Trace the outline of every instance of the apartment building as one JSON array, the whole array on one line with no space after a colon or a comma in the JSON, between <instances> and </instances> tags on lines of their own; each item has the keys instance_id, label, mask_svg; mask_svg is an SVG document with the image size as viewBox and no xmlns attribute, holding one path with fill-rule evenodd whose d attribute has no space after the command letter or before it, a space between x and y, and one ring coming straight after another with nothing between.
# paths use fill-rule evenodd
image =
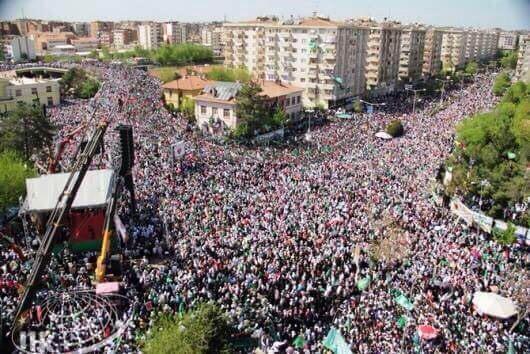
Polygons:
<instances>
[{"instance_id":1,"label":"apartment building","mask_svg":"<svg viewBox=\"0 0 530 354\"><path fill-rule=\"evenodd\" d=\"M402 25L398 22L388 21L380 22L367 18L362 18L351 21L355 25L368 30L367 45L364 62L365 62L364 71L366 82L366 90L370 91L370 95L376 95L388 93L395 90L399 74L401 50L401 45Z\"/></svg>"},{"instance_id":2,"label":"apartment building","mask_svg":"<svg viewBox=\"0 0 530 354\"><path fill-rule=\"evenodd\" d=\"M334 22L328 18L314 16L309 18L293 19L281 22L277 19L264 17L246 22L224 24L225 65L231 67L245 67L256 77L261 79L295 85L303 89L303 105L311 107L319 105L327 108L351 103L353 96L364 94L365 87L363 59L366 30L349 23Z\"/></svg>"},{"instance_id":3,"label":"apartment building","mask_svg":"<svg viewBox=\"0 0 530 354\"><path fill-rule=\"evenodd\" d=\"M158 48L161 44L162 40L162 27L160 23L149 23L151 24L146 24L138 26L138 37L139 45L144 49L154 49Z\"/></svg>"},{"instance_id":4,"label":"apartment building","mask_svg":"<svg viewBox=\"0 0 530 354\"><path fill-rule=\"evenodd\" d=\"M185 43L187 34L186 27L185 25L177 22L171 22L162 24L163 38L164 43L171 44L178 44Z\"/></svg>"},{"instance_id":5,"label":"apartment building","mask_svg":"<svg viewBox=\"0 0 530 354\"><path fill-rule=\"evenodd\" d=\"M90 24L86 22L74 22L73 24L72 22L72 27L75 34L78 36L84 37L89 35L90 33Z\"/></svg>"},{"instance_id":6,"label":"apartment building","mask_svg":"<svg viewBox=\"0 0 530 354\"><path fill-rule=\"evenodd\" d=\"M457 67L464 67L466 60L466 51L467 35L465 30L451 28L442 29L442 42L441 57L443 68L451 69Z\"/></svg>"},{"instance_id":7,"label":"apartment building","mask_svg":"<svg viewBox=\"0 0 530 354\"><path fill-rule=\"evenodd\" d=\"M442 44L442 32L434 27L430 27L426 29L424 50L423 63L423 76L428 78L434 76L438 74L442 68L441 54Z\"/></svg>"},{"instance_id":8,"label":"apartment building","mask_svg":"<svg viewBox=\"0 0 530 354\"><path fill-rule=\"evenodd\" d=\"M113 31L113 46L118 49L120 49L124 48L136 40L137 36L137 32L130 29L119 29Z\"/></svg>"},{"instance_id":9,"label":"apartment building","mask_svg":"<svg viewBox=\"0 0 530 354\"><path fill-rule=\"evenodd\" d=\"M519 38L519 49L518 60L515 75L515 80L521 80L530 83L530 35L521 35Z\"/></svg>"},{"instance_id":10,"label":"apartment building","mask_svg":"<svg viewBox=\"0 0 530 354\"><path fill-rule=\"evenodd\" d=\"M98 48L99 46L99 41L97 38L83 37L81 38L73 39L72 38L71 43L75 48L76 52L89 52Z\"/></svg>"},{"instance_id":11,"label":"apartment building","mask_svg":"<svg viewBox=\"0 0 530 354\"><path fill-rule=\"evenodd\" d=\"M223 49L223 43L222 39L223 29L220 27L210 28L212 27L204 27L201 31L201 43L205 46L210 47L216 56L222 55Z\"/></svg>"},{"instance_id":12,"label":"apartment building","mask_svg":"<svg viewBox=\"0 0 530 354\"><path fill-rule=\"evenodd\" d=\"M32 60L36 58L35 49L35 42L31 38L24 36L18 36L13 38L8 46L8 53L12 60L16 62L24 59L28 60Z\"/></svg>"},{"instance_id":13,"label":"apartment building","mask_svg":"<svg viewBox=\"0 0 530 354\"><path fill-rule=\"evenodd\" d=\"M422 77L423 63L425 43L426 31L424 27L417 25L410 25L405 27L402 29L401 40L400 54L399 69L399 74L398 72L399 79L405 82L413 82L418 80Z\"/></svg>"},{"instance_id":14,"label":"apartment building","mask_svg":"<svg viewBox=\"0 0 530 354\"><path fill-rule=\"evenodd\" d=\"M57 46L64 45L68 45L72 42L70 41L76 37L72 32L62 32L58 33L46 32L33 32L28 36L35 41L35 51L36 55L45 55L49 49Z\"/></svg>"},{"instance_id":15,"label":"apartment building","mask_svg":"<svg viewBox=\"0 0 530 354\"><path fill-rule=\"evenodd\" d=\"M517 47L519 35L517 32L511 32L503 31L499 33L499 37L498 41L497 48L501 50L515 50Z\"/></svg>"},{"instance_id":16,"label":"apartment building","mask_svg":"<svg viewBox=\"0 0 530 354\"><path fill-rule=\"evenodd\" d=\"M109 32L113 30L114 24L113 22L105 21L92 21L90 24L90 37L97 38L98 36L98 32Z\"/></svg>"}]
</instances>

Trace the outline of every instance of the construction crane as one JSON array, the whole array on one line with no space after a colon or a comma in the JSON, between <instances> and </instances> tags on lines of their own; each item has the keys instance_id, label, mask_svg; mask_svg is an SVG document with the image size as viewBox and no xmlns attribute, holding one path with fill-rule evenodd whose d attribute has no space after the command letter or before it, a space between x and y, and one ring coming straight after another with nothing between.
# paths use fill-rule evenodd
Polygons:
<instances>
[{"instance_id":1,"label":"construction crane","mask_svg":"<svg viewBox=\"0 0 530 354\"><path fill-rule=\"evenodd\" d=\"M77 158L63 190L59 197L56 205L50 216L46 225L46 231L43 237L35 258L32 269L27 279L23 295L18 305L12 325L12 331L16 328L17 322L27 310L37 291L38 282L41 278L46 266L49 262L51 252L57 232L62 224L63 220L70 210L77 193L94 157L103 141L103 137L108 127L109 122L106 120L101 120L82 152Z\"/></svg>"}]
</instances>

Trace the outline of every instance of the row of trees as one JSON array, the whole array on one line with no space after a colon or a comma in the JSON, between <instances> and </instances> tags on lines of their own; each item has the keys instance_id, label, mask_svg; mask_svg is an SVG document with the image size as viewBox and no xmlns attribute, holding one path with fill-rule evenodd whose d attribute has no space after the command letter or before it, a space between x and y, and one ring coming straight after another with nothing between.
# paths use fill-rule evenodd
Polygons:
<instances>
[{"instance_id":1,"label":"row of trees","mask_svg":"<svg viewBox=\"0 0 530 354\"><path fill-rule=\"evenodd\" d=\"M242 83L247 83L251 81L252 77L250 73L247 69L243 68L226 68L222 66L216 66L211 69L206 75L209 80L216 81L234 82L238 81Z\"/></svg>"},{"instance_id":2,"label":"row of trees","mask_svg":"<svg viewBox=\"0 0 530 354\"><path fill-rule=\"evenodd\" d=\"M70 93L74 96L78 98L83 98L85 99L93 97L99 89L100 85L98 81L92 77L90 77L84 69L77 67L68 70L63 76L60 82L62 91L65 93Z\"/></svg>"},{"instance_id":3,"label":"row of trees","mask_svg":"<svg viewBox=\"0 0 530 354\"><path fill-rule=\"evenodd\" d=\"M90 53L89 57L97 59L98 58L105 61L110 60L122 60L137 57L149 58L163 66L171 65L175 65L179 66L193 64L209 63L213 61L213 53L211 49L201 45L190 43L183 43L185 44L172 45L168 44L152 50L142 49L141 47L137 47L133 50L124 52L111 52L107 47L103 47L100 52L95 51L95 50Z\"/></svg>"},{"instance_id":4,"label":"row of trees","mask_svg":"<svg viewBox=\"0 0 530 354\"><path fill-rule=\"evenodd\" d=\"M452 180L449 186L449 192L463 195L467 197L478 196L483 203L482 208L491 216L497 218L504 218L506 210L513 210L518 205L524 205L530 195L529 180L530 176L526 173L530 155L530 86L522 82L518 82L504 91L504 95L501 101L493 111L476 115L462 121L457 127L457 143L454 151L447 162L447 166L452 169ZM530 209L523 213L519 213L519 223L530 227ZM493 89L497 90L500 84L496 83Z\"/></svg>"}]
</instances>

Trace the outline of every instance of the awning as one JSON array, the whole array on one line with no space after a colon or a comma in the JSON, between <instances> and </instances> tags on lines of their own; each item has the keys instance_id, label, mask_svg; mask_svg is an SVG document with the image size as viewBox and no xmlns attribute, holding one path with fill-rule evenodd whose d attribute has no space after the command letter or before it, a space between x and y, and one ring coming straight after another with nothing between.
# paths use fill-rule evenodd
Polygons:
<instances>
[{"instance_id":1,"label":"awning","mask_svg":"<svg viewBox=\"0 0 530 354\"><path fill-rule=\"evenodd\" d=\"M517 314L517 306L509 299L499 295L495 293L487 292L475 292L473 298L473 304L479 313L482 313L494 317L505 319L509 318Z\"/></svg>"}]
</instances>

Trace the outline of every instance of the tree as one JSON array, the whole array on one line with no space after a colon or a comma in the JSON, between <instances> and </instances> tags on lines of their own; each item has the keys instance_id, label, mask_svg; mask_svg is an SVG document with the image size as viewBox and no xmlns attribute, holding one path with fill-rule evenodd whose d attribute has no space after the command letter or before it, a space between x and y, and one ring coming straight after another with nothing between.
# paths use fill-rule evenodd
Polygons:
<instances>
[{"instance_id":1,"label":"tree","mask_svg":"<svg viewBox=\"0 0 530 354\"><path fill-rule=\"evenodd\" d=\"M276 128L280 128L284 126L287 120L287 117L285 112L282 108L278 107L277 108L272 116L271 123L272 126Z\"/></svg>"},{"instance_id":2,"label":"tree","mask_svg":"<svg viewBox=\"0 0 530 354\"><path fill-rule=\"evenodd\" d=\"M502 245L509 245L514 243L517 239L515 235L515 226L512 224L508 224L508 226L506 230L501 230L497 228L493 228L493 235L496 241Z\"/></svg>"},{"instance_id":3,"label":"tree","mask_svg":"<svg viewBox=\"0 0 530 354\"><path fill-rule=\"evenodd\" d=\"M509 75L505 72L503 72L496 77L493 87L493 93L497 96L502 96L510 86L510 79Z\"/></svg>"},{"instance_id":4,"label":"tree","mask_svg":"<svg viewBox=\"0 0 530 354\"><path fill-rule=\"evenodd\" d=\"M399 120L393 120L388 124L386 128L386 132L393 137L398 137L403 135L404 133L404 128L402 122Z\"/></svg>"},{"instance_id":5,"label":"tree","mask_svg":"<svg viewBox=\"0 0 530 354\"><path fill-rule=\"evenodd\" d=\"M251 75L246 68L225 68L221 66L216 66L209 71L206 76L210 80L215 81L234 82L238 81L242 83L248 83L251 79Z\"/></svg>"},{"instance_id":6,"label":"tree","mask_svg":"<svg viewBox=\"0 0 530 354\"><path fill-rule=\"evenodd\" d=\"M470 75L474 75L477 73L478 69L478 64L475 62L474 61L467 63L467 64L464 71L465 73Z\"/></svg>"},{"instance_id":7,"label":"tree","mask_svg":"<svg viewBox=\"0 0 530 354\"><path fill-rule=\"evenodd\" d=\"M193 99L187 96L185 96L182 100L182 101L179 108L180 112L185 115L189 122L192 123L195 121L195 104Z\"/></svg>"},{"instance_id":8,"label":"tree","mask_svg":"<svg viewBox=\"0 0 530 354\"><path fill-rule=\"evenodd\" d=\"M5 212L6 209L17 204L19 197L25 193L25 179L36 175L35 171L27 166L27 163L16 153L12 151L5 151L0 153L0 213Z\"/></svg>"},{"instance_id":9,"label":"tree","mask_svg":"<svg viewBox=\"0 0 530 354\"><path fill-rule=\"evenodd\" d=\"M243 85L236 98L236 115L240 120L248 125L248 133L252 135L259 130L263 122L267 118L268 114L265 105L263 96L260 95L262 91L261 87L255 82L252 81L247 84Z\"/></svg>"},{"instance_id":10,"label":"tree","mask_svg":"<svg viewBox=\"0 0 530 354\"><path fill-rule=\"evenodd\" d=\"M89 78L82 83L77 94L78 98L83 98L85 99L93 97L97 92L99 89L100 85L98 81L94 79Z\"/></svg>"},{"instance_id":11,"label":"tree","mask_svg":"<svg viewBox=\"0 0 530 354\"><path fill-rule=\"evenodd\" d=\"M518 56L516 51L511 51L504 54L500 61L501 65L504 69L508 69L513 70L517 67Z\"/></svg>"},{"instance_id":12,"label":"tree","mask_svg":"<svg viewBox=\"0 0 530 354\"><path fill-rule=\"evenodd\" d=\"M89 77L85 70L81 68L75 67L68 70L63 76L60 82L61 86L63 92L72 92L75 97L80 98L90 98L94 96L99 89L100 85L98 81L93 78Z\"/></svg>"},{"instance_id":13,"label":"tree","mask_svg":"<svg viewBox=\"0 0 530 354\"><path fill-rule=\"evenodd\" d=\"M208 302L207 304L201 304L196 310L187 313L181 318L169 316L162 317L156 320L153 327L153 331L146 341L143 350L144 354L187 354L202 353L206 354L215 353L229 353L231 348L230 343L233 331L229 324L226 316L219 307Z\"/></svg>"},{"instance_id":14,"label":"tree","mask_svg":"<svg viewBox=\"0 0 530 354\"><path fill-rule=\"evenodd\" d=\"M19 103L15 110L9 113L4 119L0 120L0 151L11 150L16 152L28 159L34 153L40 152L44 148L51 144L54 133L54 127L43 113L39 105L29 105L25 103Z\"/></svg>"}]
</instances>

